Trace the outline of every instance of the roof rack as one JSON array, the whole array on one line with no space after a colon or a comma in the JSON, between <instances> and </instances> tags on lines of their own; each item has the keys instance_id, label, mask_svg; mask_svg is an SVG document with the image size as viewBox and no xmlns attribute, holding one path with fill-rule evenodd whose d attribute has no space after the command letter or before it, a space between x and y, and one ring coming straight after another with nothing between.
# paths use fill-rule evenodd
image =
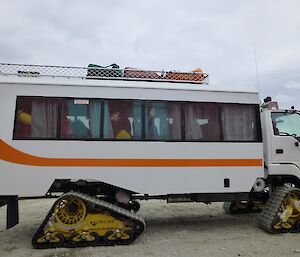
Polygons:
<instances>
[{"instance_id":1,"label":"roof rack","mask_svg":"<svg viewBox=\"0 0 300 257\"><path fill-rule=\"evenodd\" d=\"M0 63L0 76L34 77L66 78L89 79L123 80L146 81L174 82L185 83L208 84L208 74L199 71L191 72L165 71L154 71L128 68L122 69L116 68L82 67L59 66L43 65L14 64L13 64Z\"/></svg>"}]
</instances>

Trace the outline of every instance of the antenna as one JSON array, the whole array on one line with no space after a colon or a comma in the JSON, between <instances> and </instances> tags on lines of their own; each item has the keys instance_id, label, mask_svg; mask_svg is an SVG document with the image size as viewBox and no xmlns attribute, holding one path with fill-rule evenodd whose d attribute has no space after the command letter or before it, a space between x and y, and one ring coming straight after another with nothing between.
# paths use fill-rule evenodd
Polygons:
<instances>
[{"instance_id":1,"label":"antenna","mask_svg":"<svg viewBox=\"0 0 300 257\"><path fill-rule=\"evenodd\" d=\"M257 87L259 91L260 88L260 84L258 70L257 57L256 46L254 34L253 35L253 45L254 55L255 65L256 73Z\"/></svg>"}]
</instances>

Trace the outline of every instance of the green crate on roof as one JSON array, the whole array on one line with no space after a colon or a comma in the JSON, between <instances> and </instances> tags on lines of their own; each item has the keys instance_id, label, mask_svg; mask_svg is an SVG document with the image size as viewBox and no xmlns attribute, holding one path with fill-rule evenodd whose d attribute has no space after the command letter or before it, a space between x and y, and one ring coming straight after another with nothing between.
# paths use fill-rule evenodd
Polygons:
<instances>
[{"instance_id":1,"label":"green crate on roof","mask_svg":"<svg viewBox=\"0 0 300 257\"><path fill-rule=\"evenodd\" d=\"M122 77L123 75L122 71L118 65L116 64L112 64L108 66L102 66L94 64L89 64L88 67L89 68L87 71L87 78L90 79L98 79L110 77Z\"/></svg>"}]
</instances>

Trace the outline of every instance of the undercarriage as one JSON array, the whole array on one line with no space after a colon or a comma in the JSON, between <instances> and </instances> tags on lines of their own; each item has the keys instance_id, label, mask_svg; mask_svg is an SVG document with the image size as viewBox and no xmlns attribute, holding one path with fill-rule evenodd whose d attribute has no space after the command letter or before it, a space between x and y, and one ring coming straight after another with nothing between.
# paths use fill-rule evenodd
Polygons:
<instances>
[{"instance_id":1,"label":"undercarriage","mask_svg":"<svg viewBox=\"0 0 300 257\"><path fill-rule=\"evenodd\" d=\"M292 232L300 232L300 190L293 185L276 186L270 191L270 190L259 193L229 194L199 194L169 195L147 196L131 195L127 192L117 191L114 197L110 194L98 196L87 192L67 192L58 197L42 223L33 236L32 241L33 248L43 249L50 248L119 245L130 244L142 234L146 226L144 221L137 213L140 207L136 199L150 200L151 199L163 199L169 202L203 202L207 203L214 202L226 201L223 206L226 213L231 214L254 213L260 213L258 219L258 226L264 230L271 233ZM18 215L9 215L10 214L18 214L17 209L17 197L2 197L0 203L8 205L8 218L9 216L8 228L16 224L18 220Z\"/></svg>"},{"instance_id":2,"label":"undercarriage","mask_svg":"<svg viewBox=\"0 0 300 257\"><path fill-rule=\"evenodd\" d=\"M260 213L258 219L258 226L264 230L270 233L295 232L300 232L300 189L297 188L291 185L285 185L276 187L268 199L262 199L259 201L255 201L251 200L247 201L236 201L226 202L223 204L223 208L226 213L231 214L256 213Z\"/></svg>"},{"instance_id":3,"label":"undercarriage","mask_svg":"<svg viewBox=\"0 0 300 257\"><path fill-rule=\"evenodd\" d=\"M32 244L34 248L51 248L64 247L91 246L122 245L131 243L145 230L145 222L133 211L128 210L119 206L82 193L71 192L65 194L57 199L46 217L32 238Z\"/></svg>"}]
</instances>

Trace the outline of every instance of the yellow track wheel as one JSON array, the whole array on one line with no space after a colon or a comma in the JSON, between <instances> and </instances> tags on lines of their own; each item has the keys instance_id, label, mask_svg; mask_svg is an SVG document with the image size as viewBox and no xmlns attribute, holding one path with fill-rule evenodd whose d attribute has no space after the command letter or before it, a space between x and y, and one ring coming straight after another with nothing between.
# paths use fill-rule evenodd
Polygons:
<instances>
[{"instance_id":1,"label":"yellow track wheel","mask_svg":"<svg viewBox=\"0 0 300 257\"><path fill-rule=\"evenodd\" d=\"M54 211L54 214L58 225L62 227L62 228L69 229L75 228L81 225L82 221L85 219L87 211L86 210L86 206L83 200L75 196L66 196L61 199L57 204Z\"/></svg>"}]
</instances>

